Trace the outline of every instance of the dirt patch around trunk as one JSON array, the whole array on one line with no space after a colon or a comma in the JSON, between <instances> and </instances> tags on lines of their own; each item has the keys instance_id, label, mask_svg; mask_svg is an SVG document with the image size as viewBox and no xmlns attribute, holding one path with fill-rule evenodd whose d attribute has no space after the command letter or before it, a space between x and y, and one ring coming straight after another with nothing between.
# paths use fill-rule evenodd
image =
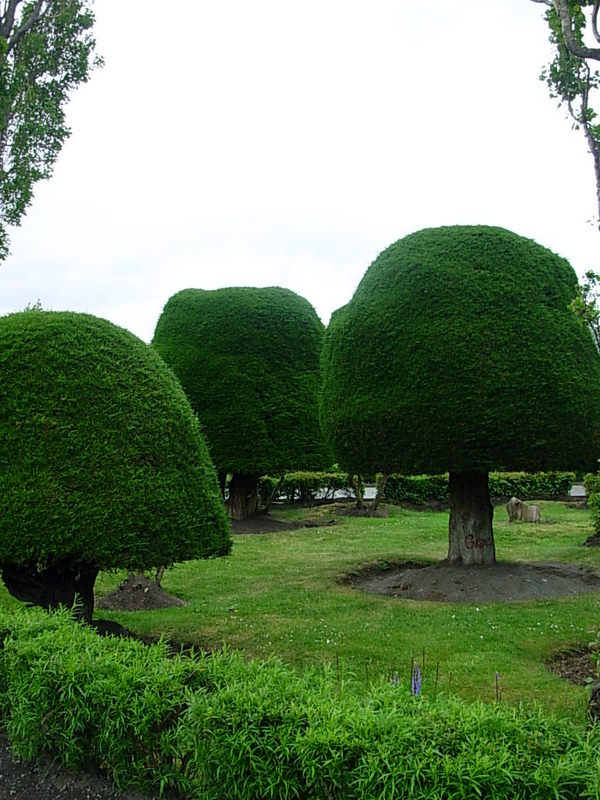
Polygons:
<instances>
[{"instance_id":1,"label":"dirt patch around trunk","mask_svg":"<svg viewBox=\"0 0 600 800\"><path fill-rule=\"evenodd\" d=\"M101 609L119 611L128 611L151 610L176 606L186 606L185 601L168 593L153 579L141 574L137 574L129 577L112 592L98 599L95 603L95 609Z\"/></svg>"},{"instance_id":2,"label":"dirt patch around trunk","mask_svg":"<svg viewBox=\"0 0 600 800\"><path fill-rule=\"evenodd\" d=\"M245 519L237 519L231 520L231 530L233 534L270 533L275 532L296 530L304 525L304 522L288 521L282 520L268 514L259 514Z\"/></svg>"},{"instance_id":3,"label":"dirt patch around trunk","mask_svg":"<svg viewBox=\"0 0 600 800\"><path fill-rule=\"evenodd\" d=\"M575 564L531 563L500 563L490 566L473 566L467 567L453 566L444 561L433 565L410 562L370 565L349 576L344 576L343 581L369 593L422 601L491 603L541 599L577 595L587 592L600 591L600 575L589 567Z\"/></svg>"}]
</instances>

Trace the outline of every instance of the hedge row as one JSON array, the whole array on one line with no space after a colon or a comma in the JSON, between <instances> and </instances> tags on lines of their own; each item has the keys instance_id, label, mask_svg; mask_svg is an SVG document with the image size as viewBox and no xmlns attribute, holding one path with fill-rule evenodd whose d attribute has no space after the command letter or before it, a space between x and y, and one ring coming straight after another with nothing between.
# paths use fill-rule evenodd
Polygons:
<instances>
[{"instance_id":1,"label":"hedge row","mask_svg":"<svg viewBox=\"0 0 600 800\"><path fill-rule=\"evenodd\" d=\"M465 703L454 698L411 696L408 689L385 683L359 696L326 674L296 674L275 660L245 662L240 656L225 654L167 657L164 645L147 647L138 642L99 637L90 629L71 622L66 612L51 615L36 609L0 613L0 712L16 753L27 759L49 753L71 768L96 766L108 772L119 786L178 794L192 800L291 798L316 800L469 797L581 800L600 797L600 726L584 732L570 722L546 717L537 709Z\"/></svg>"},{"instance_id":2,"label":"hedge row","mask_svg":"<svg viewBox=\"0 0 600 800\"><path fill-rule=\"evenodd\" d=\"M530 473L520 472L494 472L489 474L489 491L491 497L508 498L515 496L522 498L552 499L553 497L568 495L576 476L573 472L555 472ZM398 503L410 502L419 505L433 500L444 503L448 502L448 475L424 476L393 476L388 477L385 494L387 502Z\"/></svg>"},{"instance_id":3,"label":"hedge row","mask_svg":"<svg viewBox=\"0 0 600 800\"><path fill-rule=\"evenodd\" d=\"M286 474L282 480L268 476L261 478L260 485L261 502L266 503L275 490L277 499L284 499L289 502L298 501L308 503L317 499L332 499L337 491L341 491L351 497L353 493L348 474L339 472L295 472ZM568 494L575 477L575 472L541 472L535 473L511 472L507 473L490 473L489 481L491 497L550 498ZM388 477L384 498L386 502L398 504L407 503L423 505L431 501L448 503L448 479L447 475L418 475L414 476L392 475Z\"/></svg>"},{"instance_id":4,"label":"hedge row","mask_svg":"<svg viewBox=\"0 0 600 800\"><path fill-rule=\"evenodd\" d=\"M259 490L261 502L265 504L275 491L275 499L285 499L288 503L297 501L308 503L318 498L323 499L332 499L337 491L345 492L351 497L353 491L350 485L348 474L339 472L315 472L297 471L284 474L283 479L270 476L263 476L259 483Z\"/></svg>"}]
</instances>

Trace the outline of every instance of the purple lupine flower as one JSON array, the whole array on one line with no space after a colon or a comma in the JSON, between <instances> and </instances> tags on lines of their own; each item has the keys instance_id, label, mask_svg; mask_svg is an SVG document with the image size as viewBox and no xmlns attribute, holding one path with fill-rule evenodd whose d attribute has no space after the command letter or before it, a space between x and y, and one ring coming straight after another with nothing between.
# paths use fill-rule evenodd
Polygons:
<instances>
[{"instance_id":1,"label":"purple lupine flower","mask_svg":"<svg viewBox=\"0 0 600 800\"><path fill-rule=\"evenodd\" d=\"M421 690L422 678L421 671L418 665L414 665L411 681L411 694L417 696L421 694Z\"/></svg>"}]
</instances>

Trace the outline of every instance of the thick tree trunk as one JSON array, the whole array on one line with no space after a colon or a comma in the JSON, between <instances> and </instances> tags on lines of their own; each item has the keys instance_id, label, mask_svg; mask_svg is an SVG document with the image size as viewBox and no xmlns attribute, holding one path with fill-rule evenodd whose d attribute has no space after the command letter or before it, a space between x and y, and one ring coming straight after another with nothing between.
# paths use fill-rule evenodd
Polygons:
<instances>
[{"instance_id":1,"label":"thick tree trunk","mask_svg":"<svg viewBox=\"0 0 600 800\"><path fill-rule=\"evenodd\" d=\"M259 509L258 492L258 476L246 474L237 473L232 475L229 485L229 497L227 507L229 515L234 519L244 519L256 515Z\"/></svg>"},{"instance_id":2,"label":"thick tree trunk","mask_svg":"<svg viewBox=\"0 0 600 800\"><path fill-rule=\"evenodd\" d=\"M50 609L55 609L61 606L72 608L77 600L78 606L75 612L76 618L91 622L94 608L94 585L99 569L88 563L62 562L40 571L33 565L3 564L1 570L2 578L9 592L19 600Z\"/></svg>"},{"instance_id":3,"label":"thick tree trunk","mask_svg":"<svg viewBox=\"0 0 600 800\"><path fill-rule=\"evenodd\" d=\"M495 549L492 524L493 516L493 507L489 498L488 475L483 472L451 472L449 478L450 513L448 562L457 565L490 565L495 563Z\"/></svg>"}]
</instances>

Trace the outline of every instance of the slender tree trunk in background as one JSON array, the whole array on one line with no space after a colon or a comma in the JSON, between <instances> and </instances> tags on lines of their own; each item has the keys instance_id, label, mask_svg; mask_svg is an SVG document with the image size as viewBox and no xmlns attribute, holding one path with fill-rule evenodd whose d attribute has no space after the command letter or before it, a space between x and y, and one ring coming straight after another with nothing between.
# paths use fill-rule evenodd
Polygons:
<instances>
[{"instance_id":1,"label":"slender tree trunk in background","mask_svg":"<svg viewBox=\"0 0 600 800\"><path fill-rule=\"evenodd\" d=\"M75 617L91 623L94 607L94 585L99 569L93 565L73 562L62 562L40 571L34 565L24 566L12 564L2 564L2 578L10 594L20 600L49 609L55 609L61 606L72 608L75 602L79 604Z\"/></svg>"},{"instance_id":2,"label":"slender tree trunk in background","mask_svg":"<svg viewBox=\"0 0 600 800\"><path fill-rule=\"evenodd\" d=\"M228 514L234 519L244 519L256 515L259 509L258 494L258 476L237 473L232 475L229 485L229 497L227 506Z\"/></svg>"},{"instance_id":3,"label":"slender tree trunk in background","mask_svg":"<svg viewBox=\"0 0 600 800\"><path fill-rule=\"evenodd\" d=\"M218 472L218 483L221 494L222 499L225 499L225 494L227 479L227 472Z\"/></svg>"},{"instance_id":4,"label":"slender tree trunk in background","mask_svg":"<svg viewBox=\"0 0 600 800\"><path fill-rule=\"evenodd\" d=\"M451 472L449 476L449 485L450 507L448 561L455 565L492 565L496 562L492 523L493 517L493 507L490 500L487 473L471 472Z\"/></svg>"},{"instance_id":5,"label":"slender tree trunk in background","mask_svg":"<svg viewBox=\"0 0 600 800\"><path fill-rule=\"evenodd\" d=\"M262 513L267 514L272 504L278 495L280 489L285 479L285 472L280 477L277 484L273 489L265 505L260 509Z\"/></svg>"},{"instance_id":6,"label":"slender tree trunk in background","mask_svg":"<svg viewBox=\"0 0 600 800\"><path fill-rule=\"evenodd\" d=\"M356 509L364 509L364 490L362 478L361 474L357 474L355 477L353 474L348 474L349 482L355 493L356 503Z\"/></svg>"},{"instance_id":7,"label":"slender tree trunk in background","mask_svg":"<svg viewBox=\"0 0 600 800\"><path fill-rule=\"evenodd\" d=\"M376 496L370 506L370 511L376 511L385 494L385 490L388 478L388 474L382 474L380 479L377 485L377 489Z\"/></svg>"}]
</instances>

